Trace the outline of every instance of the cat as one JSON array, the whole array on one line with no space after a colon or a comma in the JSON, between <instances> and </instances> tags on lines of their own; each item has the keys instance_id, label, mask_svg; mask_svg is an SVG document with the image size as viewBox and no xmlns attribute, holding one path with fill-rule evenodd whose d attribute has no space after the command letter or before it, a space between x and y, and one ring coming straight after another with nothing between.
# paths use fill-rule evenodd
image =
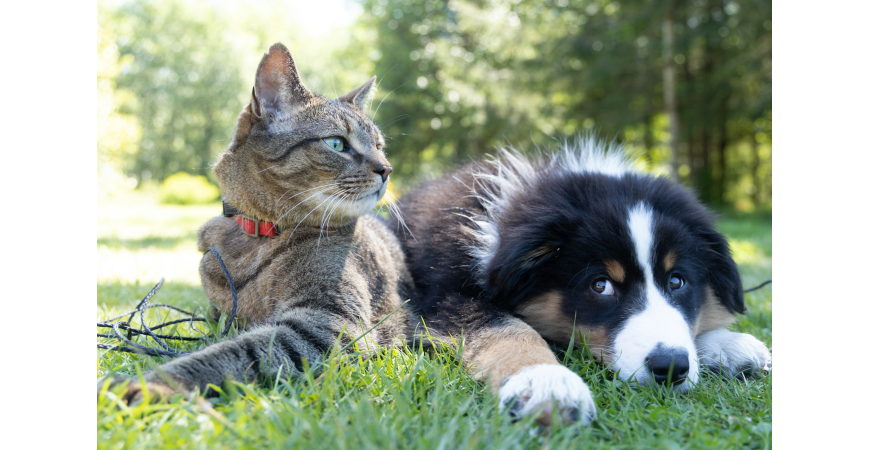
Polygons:
<instances>
[{"instance_id":1,"label":"cat","mask_svg":"<svg viewBox=\"0 0 870 450\"><path fill-rule=\"evenodd\" d=\"M282 373L292 376L302 372L305 359L313 367L340 338L343 346L387 317L357 345L367 348L366 340L382 346L402 342L410 335L410 312L401 306L415 290L398 241L380 218L368 214L384 195L392 168L384 155L384 138L376 125L363 113L368 99L375 89L375 77L345 96L331 100L312 94L303 84L289 50L280 43L272 45L258 66L250 103L242 109L232 141L213 166L229 213L209 220L198 232L198 249L204 253L199 269L206 296L227 314L232 307L231 290L216 258L208 249L217 248L239 291L236 316L248 325L246 332L165 364L144 376L148 391L162 398L197 390L208 394L208 384L220 385L227 378L245 382ZM131 402L141 399L143 386L135 380L127 385L124 401ZM125 381L115 378L113 385Z\"/></svg>"}]
</instances>

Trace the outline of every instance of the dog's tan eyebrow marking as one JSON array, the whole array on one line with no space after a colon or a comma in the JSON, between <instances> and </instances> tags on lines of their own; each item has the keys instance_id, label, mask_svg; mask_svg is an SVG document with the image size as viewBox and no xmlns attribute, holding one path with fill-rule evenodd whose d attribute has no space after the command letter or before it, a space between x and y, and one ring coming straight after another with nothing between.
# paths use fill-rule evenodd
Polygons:
<instances>
[{"instance_id":1,"label":"dog's tan eyebrow marking","mask_svg":"<svg viewBox=\"0 0 870 450\"><path fill-rule=\"evenodd\" d=\"M624 282L625 278L625 273L624 269L621 264L614 260L608 260L604 262L604 263L609 276L612 280L620 283Z\"/></svg>"},{"instance_id":2,"label":"dog's tan eyebrow marking","mask_svg":"<svg viewBox=\"0 0 870 450\"><path fill-rule=\"evenodd\" d=\"M665 256L663 260L664 269L667 273L671 271L675 265L676 255L674 251L669 251Z\"/></svg>"}]
</instances>

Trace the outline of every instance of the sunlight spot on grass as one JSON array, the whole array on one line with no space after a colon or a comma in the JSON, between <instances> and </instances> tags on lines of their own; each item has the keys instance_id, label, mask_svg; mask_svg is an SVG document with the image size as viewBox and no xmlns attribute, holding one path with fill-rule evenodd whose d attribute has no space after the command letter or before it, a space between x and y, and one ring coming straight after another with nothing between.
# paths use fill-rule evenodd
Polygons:
<instances>
[{"instance_id":1,"label":"sunlight spot on grass","mask_svg":"<svg viewBox=\"0 0 870 450\"><path fill-rule=\"evenodd\" d=\"M737 264L740 265L763 264L767 259L763 250L758 246L749 240L729 239L729 243L732 250L734 259Z\"/></svg>"}]
</instances>

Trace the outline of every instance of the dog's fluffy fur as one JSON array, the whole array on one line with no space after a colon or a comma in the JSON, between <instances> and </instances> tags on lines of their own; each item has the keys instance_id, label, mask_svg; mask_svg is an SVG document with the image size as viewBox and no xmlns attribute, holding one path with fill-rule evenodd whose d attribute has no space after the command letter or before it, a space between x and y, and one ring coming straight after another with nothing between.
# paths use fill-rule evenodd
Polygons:
<instances>
[{"instance_id":1,"label":"dog's fluffy fur","mask_svg":"<svg viewBox=\"0 0 870 450\"><path fill-rule=\"evenodd\" d=\"M741 280L725 238L714 229L712 214L698 202L692 192L670 180L635 171L635 162L620 148L587 138L552 153L529 158L513 150L502 150L486 162L465 167L441 179L422 186L402 199L401 204L410 233L400 237L419 295L412 304L434 334L465 338L464 357L472 372L490 383L516 415L539 413L539 421L549 422L556 413L566 420L594 418L596 412L590 391L579 377L559 365L547 342L566 345L572 337L584 340L595 354L622 378L640 384L659 382L687 390L697 383L700 365L709 365L728 375L767 368L770 353L755 337L725 330L736 314L745 311Z\"/></svg>"}]
</instances>

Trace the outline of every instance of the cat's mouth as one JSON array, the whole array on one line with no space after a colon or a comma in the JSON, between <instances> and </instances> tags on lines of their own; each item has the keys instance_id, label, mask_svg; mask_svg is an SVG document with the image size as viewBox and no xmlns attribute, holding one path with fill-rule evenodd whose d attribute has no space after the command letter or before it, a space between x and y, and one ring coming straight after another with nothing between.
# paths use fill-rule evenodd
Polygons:
<instances>
[{"instance_id":1,"label":"cat's mouth","mask_svg":"<svg viewBox=\"0 0 870 450\"><path fill-rule=\"evenodd\" d=\"M321 222L330 224L330 226L339 225L350 218L355 218L369 213L377 204L381 197L386 194L386 188L383 186L369 192L363 192L356 194L351 194L344 191L339 191L337 198L335 193L318 202L318 206L313 209L317 210L319 208L325 217L321 219ZM312 211L308 214L310 215L315 212Z\"/></svg>"},{"instance_id":2,"label":"cat's mouth","mask_svg":"<svg viewBox=\"0 0 870 450\"><path fill-rule=\"evenodd\" d=\"M367 194L363 195L358 198L359 201L367 201L374 200L377 202L384 194L386 189L386 183L383 184L373 191Z\"/></svg>"},{"instance_id":3,"label":"cat's mouth","mask_svg":"<svg viewBox=\"0 0 870 450\"><path fill-rule=\"evenodd\" d=\"M373 197L375 198L379 197L381 193L380 190L380 189L377 190L371 193L365 195L360 198L360 200L367 200Z\"/></svg>"}]
</instances>

